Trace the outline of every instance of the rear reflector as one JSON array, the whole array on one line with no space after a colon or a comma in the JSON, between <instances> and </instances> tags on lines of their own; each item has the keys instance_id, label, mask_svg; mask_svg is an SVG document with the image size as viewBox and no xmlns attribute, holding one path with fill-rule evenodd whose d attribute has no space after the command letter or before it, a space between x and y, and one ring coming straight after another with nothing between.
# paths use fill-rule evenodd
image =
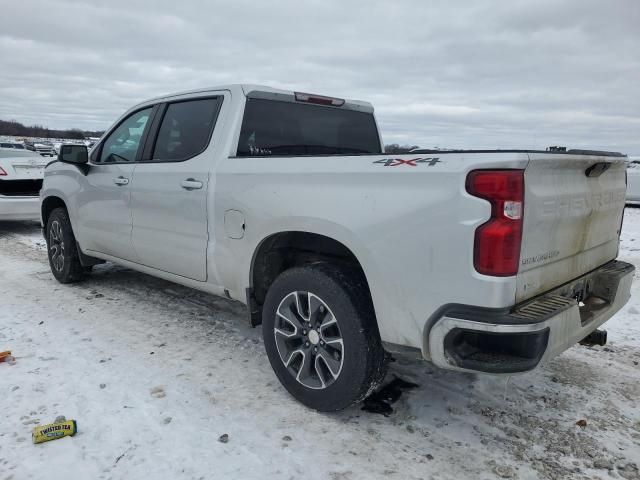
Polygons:
<instances>
[{"instance_id":1,"label":"rear reflector","mask_svg":"<svg viewBox=\"0 0 640 480\"><path fill-rule=\"evenodd\" d=\"M494 276L512 276L517 274L519 265L522 234L524 195L524 170L475 170L468 174L466 184L467 192L474 196L487 200L491 205L491 218L476 229L474 248L474 266L479 273Z\"/></svg>"},{"instance_id":2,"label":"rear reflector","mask_svg":"<svg viewBox=\"0 0 640 480\"><path fill-rule=\"evenodd\" d=\"M8 175L6 171L1 167L0 168L0 176L6 176Z\"/></svg>"},{"instance_id":3,"label":"rear reflector","mask_svg":"<svg viewBox=\"0 0 640 480\"><path fill-rule=\"evenodd\" d=\"M345 101L344 99L323 96L305 93L299 92L295 92L295 97L296 101L322 105L335 106L339 107L344 105Z\"/></svg>"}]
</instances>

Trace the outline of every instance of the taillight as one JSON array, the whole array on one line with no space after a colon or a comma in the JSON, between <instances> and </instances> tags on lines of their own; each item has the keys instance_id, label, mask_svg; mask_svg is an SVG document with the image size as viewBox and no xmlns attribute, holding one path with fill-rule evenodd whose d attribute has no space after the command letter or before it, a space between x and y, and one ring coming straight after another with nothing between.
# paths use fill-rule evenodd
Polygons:
<instances>
[{"instance_id":1,"label":"taillight","mask_svg":"<svg viewBox=\"0 0 640 480\"><path fill-rule=\"evenodd\" d=\"M6 176L8 175L6 171L1 167L0 168L0 176Z\"/></svg>"},{"instance_id":2,"label":"taillight","mask_svg":"<svg viewBox=\"0 0 640 480\"><path fill-rule=\"evenodd\" d=\"M334 106L338 107L344 105L345 101L344 99L329 97L318 95L311 94L300 92L294 92L296 101L301 102L323 105Z\"/></svg>"},{"instance_id":3,"label":"taillight","mask_svg":"<svg viewBox=\"0 0 640 480\"><path fill-rule=\"evenodd\" d=\"M524 170L474 170L468 174L466 184L466 191L472 195L489 201L491 205L491 218L476 229L474 248L474 266L479 273L494 276L512 276L517 274L519 265L522 233L524 198Z\"/></svg>"}]
</instances>

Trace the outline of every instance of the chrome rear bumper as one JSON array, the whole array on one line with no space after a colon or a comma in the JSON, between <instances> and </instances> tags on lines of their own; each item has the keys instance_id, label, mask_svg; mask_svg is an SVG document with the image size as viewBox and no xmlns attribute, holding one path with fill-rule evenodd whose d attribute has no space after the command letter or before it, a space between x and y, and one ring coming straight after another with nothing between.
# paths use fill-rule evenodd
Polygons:
<instances>
[{"instance_id":1,"label":"chrome rear bumper","mask_svg":"<svg viewBox=\"0 0 640 480\"><path fill-rule=\"evenodd\" d=\"M517 306L510 312L493 312L477 307L457 306L445 311L428 333L429 352L433 363L445 369L491 373L515 373L528 371L558 355L590 334L622 308L629 298L635 267L625 262L612 261L593 271L541 296Z\"/></svg>"}]
</instances>

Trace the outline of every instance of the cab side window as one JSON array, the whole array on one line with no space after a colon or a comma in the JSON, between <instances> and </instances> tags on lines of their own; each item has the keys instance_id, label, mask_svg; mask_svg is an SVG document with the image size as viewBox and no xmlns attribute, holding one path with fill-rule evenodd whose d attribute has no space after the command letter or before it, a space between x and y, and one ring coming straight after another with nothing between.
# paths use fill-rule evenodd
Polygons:
<instances>
[{"instance_id":1,"label":"cab side window","mask_svg":"<svg viewBox=\"0 0 640 480\"><path fill-rule=\"evenodd\" d=\"M141 140L152 111L152 106L134 113L122 122L106 139L103 143L98 163L111 163L134 162L138 152L141 147Z\"/></svg>"},{"instance_id":2,"label":"cab side window","mask_svg":"<svg viewBox=\"0 0 640 480\"><path fill-rule=\"evenodd\" d=\"M209 143L217 117L222 97L217 97L176 102L168 104L160 126L154 148L152 161L180 161L189 159L203 152Z\"/></svg>"}]
</instances>

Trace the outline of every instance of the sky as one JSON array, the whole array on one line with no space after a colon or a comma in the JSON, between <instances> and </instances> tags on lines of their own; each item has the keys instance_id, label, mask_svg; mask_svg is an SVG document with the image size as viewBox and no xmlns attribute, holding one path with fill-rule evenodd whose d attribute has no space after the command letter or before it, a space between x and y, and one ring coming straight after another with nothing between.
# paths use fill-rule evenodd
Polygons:
<instances>
[{"instance_id":1,"label":"sky","mask_svg":"<svg viewBox=\"0 0 640 480\"><path fill-rule=\"evenodd\" d=\"M640 156L640 0L478 0L470 1L410 0L380 1L340 0L246 1L134 0L120 1L0 0L0 119L58 128L105 129L128 108L143 100L166 93L231 83L251 83L373 102L385 143L412 144L427 148L544 148L551 145L619 151Z\"/></svg>"}]
</instances>

